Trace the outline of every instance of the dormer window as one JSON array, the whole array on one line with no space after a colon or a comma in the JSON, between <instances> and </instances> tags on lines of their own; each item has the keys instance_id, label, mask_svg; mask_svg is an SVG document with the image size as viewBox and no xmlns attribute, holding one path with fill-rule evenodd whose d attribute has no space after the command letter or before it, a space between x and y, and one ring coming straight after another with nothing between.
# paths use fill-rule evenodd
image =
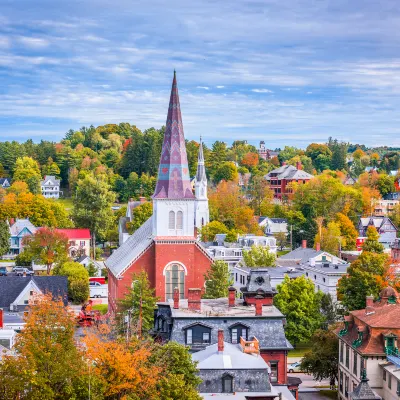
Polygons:
<instances>
[{"instance_id":1,"label":"dormer window","mask_svg":"<svg viewBox=\"0 0 400 400\"><path fill-rule=\"evenodd\" d=\"M211 327L198 323L200 324L193 324L182 329L185 331L185 343L188 345L196 345L211 344Z\"/></svg>"},{"instance_id":2,"label":"dormer window","mask_svg":"<svg viewBox=\"0 0 400 400\"><path fill-rule=\"evenodd\" d=\"M228 374L224 374L222 378L222 392L225 393L233 393L233 376Z\"/></svg>"},{"instance_id":3,"label":"dormer window","mask_svg":"<svg viewBox=\"0 0 400 400\"><path fill-rule=\"evenodd\" d=\"M248 337L249 327L243 324L238 323L231 326L230 325L231 341L232 344L236 344L240 343L240 338L241 336L244 340L248 340Z\"/></svg>"}]
</instances>

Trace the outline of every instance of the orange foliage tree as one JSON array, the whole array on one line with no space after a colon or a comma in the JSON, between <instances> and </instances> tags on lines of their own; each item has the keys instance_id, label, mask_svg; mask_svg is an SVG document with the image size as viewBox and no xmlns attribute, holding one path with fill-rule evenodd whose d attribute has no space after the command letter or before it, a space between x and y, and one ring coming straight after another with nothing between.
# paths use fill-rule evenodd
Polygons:
<instances>
[{"instance_id":1,"label":"orange foliage tree","mask_svg":"<svg viewBox=\"0 0 400 400\"><path fill-rule=\"evenodd\" d=\"M247 152L243 157L241 164L242 165L250 169L258 165L259 161L259 157L257 153L251 152Z\"/></svg>"}]
</instances>

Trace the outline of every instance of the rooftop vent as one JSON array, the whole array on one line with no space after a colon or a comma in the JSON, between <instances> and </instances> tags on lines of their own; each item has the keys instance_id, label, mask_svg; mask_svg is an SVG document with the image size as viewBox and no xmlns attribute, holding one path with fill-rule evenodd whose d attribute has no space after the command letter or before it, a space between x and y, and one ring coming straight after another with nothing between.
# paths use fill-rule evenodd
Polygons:
<instances>
[{"instance_id":1,"label":"rooftop vent","mask_svg":"<svg viewBox=\"0 0 400 400\"><path fill-rule=\"evenodd\" d=\"M323 266L325 268L329 268L330 264L328 263L324 263Z\"/></svg>"}]
</instances>

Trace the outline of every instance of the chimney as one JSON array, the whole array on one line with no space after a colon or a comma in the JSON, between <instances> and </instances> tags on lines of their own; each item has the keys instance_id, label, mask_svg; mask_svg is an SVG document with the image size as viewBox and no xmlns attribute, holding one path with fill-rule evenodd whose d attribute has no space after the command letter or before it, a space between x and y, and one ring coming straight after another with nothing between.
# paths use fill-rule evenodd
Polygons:
<instances>
[{"instance_id":1,"label":"chimney","mask_svg":"<svg viewBox=\"0 0 400 400\"><path fill-rule=\"evenodd\" d=\"M374 297L371 295L367 296L366 297L366 307L373 307L373 301Z\"/></svg>"},{"instance_id":2,"label":"chimney","mask_svg":"<svg viewBox=\"0 0 400 400\"><path fill-rule=\"evenodd\" d=\"M282 162L282 166L286 166L286 162L284 162L286 161Z\"/></svg>"},{"instance_id":3,"label":"chimney","mask_svg":"<svg viewBox=\"0 0 400 400\"><path fill-rule=\"evenodd\" d=\"M302 168L302 164L299 160L297 163L296 161L296 167L298 170L302 170L303 166Z\"/></svg>"},{"instance_id":4,"label":"chimney","mask_svg":"<svg viewBox=\"0 0 400 400\"><path fill-rule=\"evenodd\" d=\"M218 332L218 351L219 353L223 353L224 349L224 333L223 329L219 329Z\"/></svg>"},{"instance_id":5,"label":"chimney","mask_svg":"<svg viewBox=\"0 0 400 400\"><path fill-rule=\"evenodd\" d=\"M320 251L321 249L320 244L318 241L316 244L316 251Z\"/></svg>"},{"instance_id":6,"label":"chimney","mask_svg":"<svg viewBox=\"0 0 400 400\"><path fill-rule=\"evenodd\" d=\"M139 198L140 203L144 203L148 200L145 199L147 198L142 196L140 197Z\"/></svg>"},{"instance_id":7,"label":"chimney","mask_svg":"<svg viewBox=\"0 0 400 400\"><path fill-rule=\"evenodd\" d=\"M229 307L233 307L235 306L236 290L232 285L231 287L229 287L228 303Z\"/></svg>"},{"instance_id":8,"label":"chimney","mask_svg":"<svg viewBox=\"0 0 400 400\"><path fill-rule=\"evenodd\" d=\"M200 311L201 309L201 289L199 288L192 288L188 289L188 309L194 311Z\"/></svg>"},{"instance_id":9,"label":"chimney","mask_svg":"<svg viewBox=\"0 0 400 400\"><path fill-rule=\"evenodd\" d=\"M175 309L179 309L179 291L178 287L176 287L174 288L173 297L174 304L173 307Z\"/></svg>"},{"instance_id":10,"label":"chimney","mask_svg":"<svg viewBox=\"0 0 400 400\"><path fill-rule=\"evenodd\" d=\"M0 329L3 329L4 324L3 321L3 310L4 309L0 308Z\"/></svg>"},{"instance_id":11,"label":"chimney","mask_svg":"<svg viewBox=\"0 0 400 400\"><path fill-rule=\"evenodd\" d=\"M305 249L307 248L307 240L302 240L302 248Z\"/></svg>"},{"instance_id":12,"label":"chimney","mask_svg":"<svg viewBox=\"0 0 400 400\"><path fill-rule=\"evenodd\" d=\"M255 296L255 315L258 316L262 316L262 309L263 301L264 297L260 295L256 295L258 296Z\"/></svg>"},{"instance_id":13,"label":"chimney","mask_svg":"<svg viewBox=\"0 0 400 400\"><path fill-rule=\"evenodd\" d=\"M26 277L27 275L25 269L23 272L23 277Z\"/></svg>"}]
</instances>

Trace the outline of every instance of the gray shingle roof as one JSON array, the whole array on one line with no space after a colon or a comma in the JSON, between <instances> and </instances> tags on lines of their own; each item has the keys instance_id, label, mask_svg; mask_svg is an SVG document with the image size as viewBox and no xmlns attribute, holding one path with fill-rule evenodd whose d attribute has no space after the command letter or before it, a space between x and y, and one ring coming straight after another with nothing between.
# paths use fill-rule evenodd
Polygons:
<instances>
[{"instance_id":1,"label":"gray shingle roof","mask_svg":"<svg viewBox=\"0 0 400 400\"><path fill-rule=\"evenodd\" d=\"M265 179L270 180L271 176L275 176L279 179L300 179L298 180L304 179L308 180L313 178L313 175L312 175L308 173L303 170L299 170L295 167L291 165L284 165L272 171L266 175L265 174Z\"/></svg>"},{"instance_id":2,"label":"gray shingle roof","mask_svg":"<svg viewBox=\"0 0 400 400\"><path fill-rule=\"evenodd\" d=\"M283 255L277 259L277 263L280 260L299 260L302 262L300 263L305 263L309 261L309 259L315 257L320 254L324 252L322 251L316 251L315 249L309 248L298 247L298 248L284 255Z\"/></svg>"},{"instance_id":3,"label":"gray shingle roof","mask_svg":"<svg viewBox=\"0 0 400 400\"><path fill-rule=\"evenodd\" d=\"M55 176L48 175L44 177L44 178L41 182L41 186L60 186L60 180L56 179Z\"/></svg>"},{"instance_id":4,"label":"gray shingle roof","mask_svg":"<svg viewBox=\"0 0 400 400\"><path fill-rule=\"evenodd\" d=\"M106 265L113 275L117 277L121 275L128 266L134 261L153 243L152 228L152 217L151 217L137 230L116 250L112 254L105 262Z\"/></svg>"},{"instance_id":5,"label":"gray shingle roof","mask_svg":"<svg viewBox=\"0 0 400 400\"><path fill-rule=\"evenodd\" d=\"M371 388L368 383L368 377L367 379L364 372L364 375L361 380L361 381L357 387L355 388L353 392L349 393L349 397L350 399L359 400L381 400L381 397L376 394Z\"/></svg>"},{"instance_id":6,"label":"gray shingle roof","mask_svg":"<svg viewBox=\"0 0 400 400\"><path fill-rule=\"evenodd\" d=\"M62 297L66 306L68 302L67 293L67 277L63 276L39 276L27 277L11 276L3 277L0 277L0 308L8 308L16 299L31 280L34 282L43 293L51 293L55 297Z\"/></svg>"},{"instance_id":7,"label":"gray shingle roof","mask_svg":"<svg viewBox=\"0 0 400 400\"><path fill-rule=\"evenodd\" d=\"M10 232L11 236L17 236L22 232L24 228L27 228L31 233L35 233L37 229L29 220L30 219L17 219L15 223L10 227Z\"/></svg>"}]
</instances>

